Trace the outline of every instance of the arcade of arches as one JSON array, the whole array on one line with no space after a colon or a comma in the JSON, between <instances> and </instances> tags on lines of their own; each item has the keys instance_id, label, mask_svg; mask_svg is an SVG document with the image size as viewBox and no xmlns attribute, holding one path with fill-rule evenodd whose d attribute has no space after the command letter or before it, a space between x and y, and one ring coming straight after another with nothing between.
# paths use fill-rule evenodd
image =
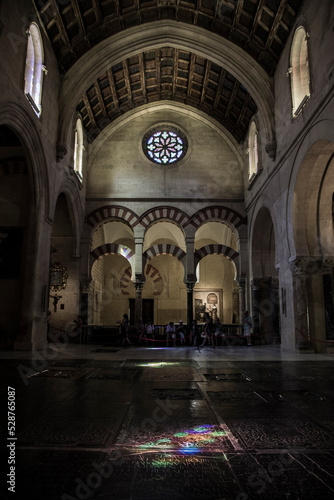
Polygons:
<instances>
[{"instance_id":1,"label":"arcade of arches","mask_svg":"<svg viewBox=\"0 0 334 500\"><path fill-rule=\"evenodd\" d=\"M223 324L241 324L244 310L250 310L254 333L265 344L280 344L283 350L330 351L334 336L333 272L334 258L333 194L334 190L333 15L332 1L279 2L278 14L265 7L275 27L267 26L268 39L255 38L260 17L265 22L263 1L256 16L247 11L246 2L236 1L253 28L242 27L243 16L234 18L235 32L227 37L224 14L204 7L202 15L216 22L200 24L198 12L191 25L169 6L166 14L146 21L144 6L140 23L128 28L126 8L119 1L123 29L112 31L112 13L104 19L104 38L94 43L92 27L86 26L88 43L80 30L73 40L67 19L73 3L16 1L13 16L8 2L0 3L2 26L0 37L2 60L0 108L0 345L19 350L42 349L47 341L47 327L62 332L80 315L90 325L114 325L128 312L131 324L151 319L157 325L203 318L203 309L218 316ZM28 25L33 22L40 60L38 71L44 75L36 91L39 110L24 85ZM296 30L302 27L304 63L310 74L302 87L290 66ZM143 150L143 139L167 130L179 135L157 136L153 159L149 157L150 143ZM293 85L299 85L298 107L293 106ZM220 2L227 11L234 2Z\"/></svg>"}]
</instances>

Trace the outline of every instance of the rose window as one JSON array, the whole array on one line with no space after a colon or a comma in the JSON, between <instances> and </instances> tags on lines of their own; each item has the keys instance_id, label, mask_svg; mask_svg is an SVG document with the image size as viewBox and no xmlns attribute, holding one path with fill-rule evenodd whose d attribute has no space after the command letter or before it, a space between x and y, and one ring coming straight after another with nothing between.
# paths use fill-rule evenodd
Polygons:
<instances>
[{"instance_id":1,"label":"rose window","mask_svg":"<svg viewBox=\"0 0 334 500\"><path fill-rule=\"evenodd\" d=\"M172 164L183 158L187 150L187 140L182 132L171 128L165 128L152 131L145 135L143 142L143 149L145 154L152 162L164 165Z\"/></svg>"}]
</instances>

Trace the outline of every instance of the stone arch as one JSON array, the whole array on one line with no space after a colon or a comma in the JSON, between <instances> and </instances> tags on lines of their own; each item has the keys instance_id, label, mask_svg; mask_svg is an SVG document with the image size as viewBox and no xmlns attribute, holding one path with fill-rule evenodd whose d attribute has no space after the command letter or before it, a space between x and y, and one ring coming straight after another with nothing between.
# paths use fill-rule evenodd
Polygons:
<instances>
[{"instance_id":1,"label":"stone arch","mask_svg":"<svg viewBox=\"0 0 334 500\"><path fill-rule=\"evenodd\" d=\"M185 264L186 253L180 248L174 245L170 244L157 244L146 250L143 255L145 265L150 260L159 255L165 254L170 255L177 258L184 266Z\"/></svg>"},{"instance_id":2,"label":"stone arch","mask_svg":"<svg viewBox=\"0 0 334 500\"><path fill-rule=\"evenodd\" d=\"M334 183L330 180L333 170L333 164L330 160L334 151L334 120L321 120L313 125L301 142L296 152L290 177L287 204L286 225L288 233L288 249L291 260L298 255L311 256L319 256L333 253L334 244L332 232L328 232L328 223L331 227L331 201L331 187ZM304 221L304 225L300 226L300 221Z\"/></svg>"},{"instance_id":3,"label":"stone arch","mask_svg":"<svg viewBox=\"0 0 334 500\"><path fill-rule=\"evenodd\" d=\"M63 193L65 195L69 208L69 213L71 220L73 230L74 234L73 255L76 257L80 257L81 231L84 214L81 201L78 192L74 183L72 179L68 179L60 186L59 193L56 198L56 202L58 198L59 194Z\"/></svg>"},{"instance_id":4,"label":"stone arch","mask_svg":"<svg viewBox=\"0 0 334 500\"><path fill-rule=\"evenodd\" d=\"M203 224L207 222L217 221L224 223L228 225L235 231L241 226L246 224L246 218L242 217L239 213L232 209L228 207L220 206L214 206L210 207L207 207L196 212L191 218L189 222L196 230Z\"/></svg>"},{"instance_id":5,"label":"stone arch","mask_svg":"<svg viewBox=\"0 0 334 500\"><path fill-rule=\"evenodd\" d=\"M95 261L104 255L119 255L127 259L132 268L132 257L134 256L134 252L129 248L124 245L112 243L113 244L107 243L96 248L90 252L90 272Z\"/></svg>"},{"instance_id":6,"label":"stone arch","mask_svg":"<svg viewBox=\"0 0 334 500\"><path fill-rule=\"evenodd\" d=\"M194 257L195 266L196 268L201 259L209 255L217 254L222 255L226 257L235 264L234 260L239 256L239 253L227 246L218 244L211 244L203 247L197 250L196 251Z\"/></svg>"},{"instance_id":7,"label":"stone arch","mask_svg":"<svg viewBox=\"0 0 334 500\"><path fill-rule=\"evenodd\" d=\"M60 100L60 129L59 143L68 143L69 125L76 106L82 95L92 82L109 66L129 57L133 53L137 53L152 48L160 47L167 44L186 50L190 50L205 58L209 58L215 63L224 67L230 72L247 88L257 104L259 117L266 143L275 143L273 108L274 100L272 86L272 80L255 60L242 49L226 39L197 27L169 20L162 20L143 26L137 26L135 32L117 34L94 47L87 53L80 58L80 62L74 64L68 72Z\"/></svg>"},{"instance_id":8,"label":"stone arch","mask_svg":"<svg viewBox=\"0 0 334 500\"><path fill-rule=\"evenodd\" d=\"M31 189L33 204L36 211L39 207L48 218L50 209L49 202L49 188L46 165L46 160L41 141L39 131L35 129L35 124L27 112L19 104L9 102L0 105L0 125L8 126L19 137L23 147L27 161L28 175L29 183L31 183Z\"/></svg>"},{"instance_id":9,"label":"stone arch","mask_svg":"<svg viewBox=\"0 0 334 500\"><path fill-rule=\"evenodd\" d=\"M127 224L133 229L139 222L138 216L131 210L125 207L112 205L114 206L107 206L99 208L90 213L86 218L86 222L91 228L95 229L101 223L110 219L117 219L122 222Z\"/></svg>"},{"instance_id":10,"label":"stone arch","mask_svg":"<svg viewBox=\"0 0 334 500\"><path fill-rule=\"evenodd\" d=\"M151 224L160 220L167 220L176 224L183 230L185 226L189 223L189 218L186 213L182 211L177 208L168 206L164 206L160 207L156 207L145 212L140 218L140 223L146 230Z\"/></svg>"},{"instance_id":11,"label":"stone arch","mask_svg":"<svg viewBox=\"0 0 334 500\"><path fill-rule=\"evenodd\" d=\"M153 290L153 297L157 297L161 295L164 286L164 282L163 277L159 271L156 267L149 263L147 263L145 267L145 277L147 278L151 278L153 282L154 289Z\"/></svg>"},{"instance_id":12,"label":"stone arch","mask_svg":"<svg viewBox=\"0 0 334 500\"><path fill-rule=\"evenodd\" d=\"M334 144L324 140L313 144L305 156L302 162L295 185L293 207L294 238L297 255L323 256L334 255L334 244L332 203L334 180Z\"/></svg>"},{"instance_id":13,"label":"stone arch","mask_svg":"<svg viewBox=\"0 0 334 500\"><path fill-rule=\"evenodd\" d=\"M275 262L276 243L274 226L270 211L267 207L262 206L257 213L253 223L253 229L251 237L251 268L253 277L271 276L276 275Z\"/></svg>"},{"instance_id":14,"label":"stone arch","mask_svg":"<svg viewBox=\"0 0 334 500\"><path fill-rule=\"evenodd\" d=\"M251 306L251 314L253 322L253 333L258 336L268 344L280 344L279 301L278 272L275 266L276 258L276 243L275 228L270 210L266 206L262 205L258 210L254 218L250 243L252 285Z\"/></svg>"}]
</instances>

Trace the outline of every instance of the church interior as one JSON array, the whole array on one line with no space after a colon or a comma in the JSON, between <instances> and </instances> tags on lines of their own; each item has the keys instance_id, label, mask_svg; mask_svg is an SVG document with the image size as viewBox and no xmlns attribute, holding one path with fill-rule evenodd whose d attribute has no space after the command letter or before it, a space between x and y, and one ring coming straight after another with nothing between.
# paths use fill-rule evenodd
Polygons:
<instances>
[{"instance_id":1,"label":"church interior","mask_svg":"<svg viewBox=\"0 0 334 500\"><path fill-rule=\"evenodd\" d=\"M0 395L9 421L1 431L5 462L0 498L31 498L43 500L113 499L118 500L220 500L333 498L334 488L333 361L334 347L334 0L37 0L0 1L0 346L1 374L5 384ZM202 333L207 315L222 324L220 334L201 348L191 335L193 319ZM165 335L168 323L185 324L185 344L171 344ZM142 341L138 324L154 324L154 334ZM120 322L128 316L129 348L122 342ZM245 336L245 311L251 318L250 337Z\"/></svg>"}]
</instances>

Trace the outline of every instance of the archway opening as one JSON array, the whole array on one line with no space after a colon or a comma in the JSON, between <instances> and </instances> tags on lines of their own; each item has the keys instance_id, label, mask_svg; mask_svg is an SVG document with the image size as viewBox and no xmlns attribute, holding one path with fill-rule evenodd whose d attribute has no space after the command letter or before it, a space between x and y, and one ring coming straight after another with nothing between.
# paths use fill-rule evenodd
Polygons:
<instances>
[{"instance_id":1,"label":"archway opening","mask_svg":"<svg viewBox=\"0 0 334 500\"><path fill-rule=\"evenodd\" d=\"M269 344L280 344L279 304L279 292L278 275L275 265L275 235L273 223L271 215L267 208L263 207L259 211L255 221L251 245L252 287L252 313L254 342Z\"/></svg>"},{"instance_id":2,"label":"archway opening","mask_svg":"<svg viewBox=\"0 0 334 500\"><path fill-rule=\"evenodd\" d=\"M5 125L0 125L0 132L0 254L0 334L1 338L0 342L3 348L10 348L20 331L20 321L24 281L24 269L27 265L25 249L27 244L29 216L32 201L28 175L26 156L20 140L14 131Z\"/></svg>"}]
</instances>

